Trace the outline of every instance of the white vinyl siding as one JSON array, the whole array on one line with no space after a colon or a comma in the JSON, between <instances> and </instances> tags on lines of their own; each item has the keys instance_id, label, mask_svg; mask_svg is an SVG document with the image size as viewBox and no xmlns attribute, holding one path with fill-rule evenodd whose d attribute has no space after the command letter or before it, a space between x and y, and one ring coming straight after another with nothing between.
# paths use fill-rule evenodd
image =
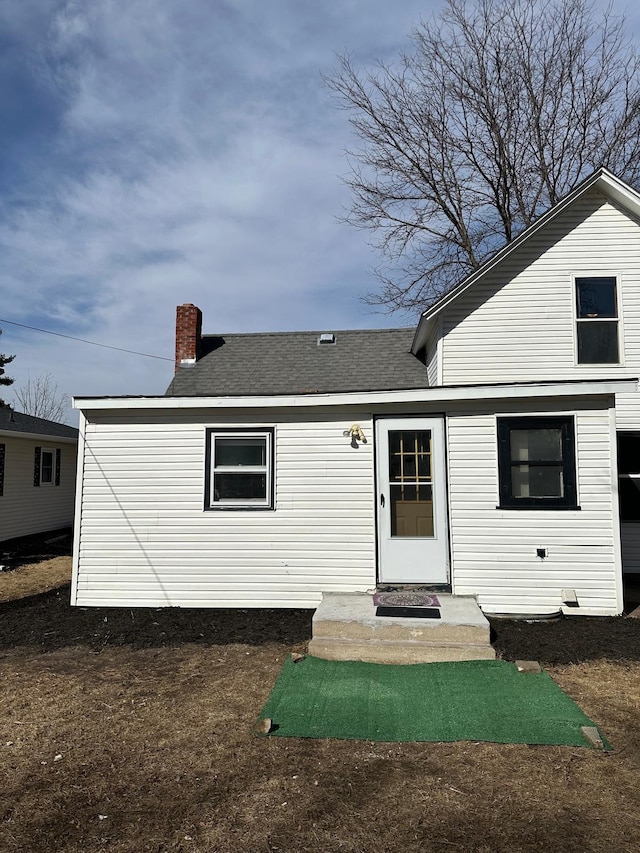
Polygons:
<instances>
[{"instance_id":1,"label":"white vinyl siding","mask_svg":"<svg viewBox=\"0 0 640 853\"><path fill-rule=\"evenodd\" d=\"M56 444L55 439L36 440L3 436L0 440L5 446L4 490L0 500L0 541L71 526L74 518L75 472L77 448L75 442ZM34 486L35 447L46 447L53 451L53 477L55 482L55 448L61 448L60 486L49 484L39 487Z\"/></svg>"},{"instance_id":2,"label":"white vinyl siding","mask_svg":"<svg viewBox=\"0 0 640 853\"><path fill-rule=\"evenodd\" d=\"M440 323L438 319L432 326L429 337L427 341L425 358L426 362L428 381L428 385L433 387L439 385L439 366L438 361L440 334Z\"/></svg>"},{"instance_id":3,"label":"white vinyl siding","mask_svg":"<svg viewBox=\"0 0 640 853\"><path fill-rule=\"evenodd\" d=\"M636 377L640 376L640 224L606 200L597 191L591 191L567 211L559 216L454 303L443 314L443 383L452 385L512 381L558 381L569 379ZM622 365L577 365L576 340L575 276L602 276L617 277ZM617 424L619 429L634 429L640 422L640 394L621 394L617 401Z\"/></svg>"},{"instance_id":4,"label":"white vinyl siding","mask_svg":"<svg viewBox=\"0 0 640 853\"><path fill-rule=\"evenodd\" d=\"M373 445L370 419L358 419L369 442L353 449L350 437L342 435L354 419L304 412L309 419L301 424L293 414L249 413L252 427L275 427L275 511L266 511L204 512L206 427L244 426L227 413L197 410L184 413L158 413L120 419L116 413L105 414L86 424L82 510L79 527L79 566L74 604L87 605L249 607L317 607L323 591L361 591L375 585L375 547L373 491Z\"/></svg>"},{"instance_id":5,"label":"white vinyl siding","mask_svg":"<svg viewBox=\"0 0 640 853\"><path fill-rule=\"evenodd\" d=\"M479 412L449 416L448 423L449 496L454 594L477 595L479 603L485 612L513 614L543 614L562 610L562 589L575 589L580 607L566 612L612 614L619 612L619 570L616 546L617 508L612 486L612 413L608 408L585 410L581 404L575 418L579 510L515 510L498 508L496 415ZM512 410L502 414L541 415L540 411ZM536 555L539 548L545 548L547 555L543 560Z\"/></svg>"}]
</instances>

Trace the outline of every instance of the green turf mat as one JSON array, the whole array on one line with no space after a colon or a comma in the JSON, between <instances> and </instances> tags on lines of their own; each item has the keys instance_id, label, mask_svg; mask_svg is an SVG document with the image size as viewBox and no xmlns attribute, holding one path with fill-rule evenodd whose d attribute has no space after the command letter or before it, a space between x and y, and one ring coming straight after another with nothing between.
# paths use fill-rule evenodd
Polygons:
<instances>
[{"instance_id":1,"label":"green turf mat","mask_svg":"<svg viewBox=\"0 0 640 853\"><path fill-rule=\"evenodd\" d=\"M394 666L352 661L330 661L309 656L295 664L290 658L285 663L261 715L272 720L271 735L301 737L352 739L375 741L487 741L491 742L588 746L580 727L594 725L546 673L520 673L511 662L483 660Z\"/></svg>"}]
</instances>

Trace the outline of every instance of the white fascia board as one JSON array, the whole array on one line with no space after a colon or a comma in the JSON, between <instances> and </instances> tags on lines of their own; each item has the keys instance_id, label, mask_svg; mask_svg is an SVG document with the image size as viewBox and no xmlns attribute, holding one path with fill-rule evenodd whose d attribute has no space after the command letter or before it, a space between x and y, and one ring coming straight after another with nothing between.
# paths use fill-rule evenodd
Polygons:
<instances>
[{"instance_id":1,"label":"white fascia board","mask_svg":"<svg viewBox=\"0 0 640 853\"><path fill-rule=\"evenodd\" d=\"M9 438L39 440L48 444L63 443L70 443L77 444L79 438L75 437L75 438L39 433L30 433L13 430L0 430L0 436Z\"/></svg>"},{"instance_id":2,"label":"white fascia board","mask_svg":"<svg viewBox=\"0 0 640 853\"><path fill-rule=\"evenodd\" d=\"M541 216L518 236L499 250L483 265L421 314L411 347L411 353L416 354L426 345L430 321L477 282L509 256L515 252L535 234L569 207L581 196L594 187L623 207L634 216L640 217L640 194L604 168L600 168L576 187L566 196Z\"/></svg>"},{"instance_id":3,"label":"white fascia board","mask_svg":"<svg viewBox=\"0 0 640 853\"><path fill-rule=\"evenodd\" d=\"M433 403L477 400L538 398L545 397L578 397L608 395L637 391L638 379L609 380L590 380L571 382L435 387L394 391L266 396L209 397L73 398L73 407L84 412L102 410L152 410L207 409L299 408L327 406L373 406L379 404L410 403Z\"/></svg>"}]
</instances>

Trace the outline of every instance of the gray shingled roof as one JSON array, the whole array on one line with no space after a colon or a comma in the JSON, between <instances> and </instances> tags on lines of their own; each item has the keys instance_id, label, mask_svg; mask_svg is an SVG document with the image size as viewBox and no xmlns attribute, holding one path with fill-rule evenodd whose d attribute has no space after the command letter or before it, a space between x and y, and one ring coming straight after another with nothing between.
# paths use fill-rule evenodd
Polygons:
<instances>
[{"instance_id":1,"label":"gray shingled roof","mask_svg":"<svg viewBox=\"0 0 640 853\"><path fill-rule=\"evenodd\" d=\"M13 411L9 406L0 403L0 431L8 431L18 433L29 433L53 437L78 438L78 429L67 425Z\"/></svg>"},{"instance_id":2,"label":"gray shingled roof","mask_svg":"<svg viewBox=\"0 0 640 853\"><path fill-rule=\"evenodd\" d=\"M202 341L203 354L195 365L180 367L166 393L170 396L241 396L287 394L346 392L422 388L428 385L426 367L410 351L414 328L400 329L336 331L336 344L318 344L319 332L264 333L256 334L204 335Z\"/></svg>"}]
</instances>

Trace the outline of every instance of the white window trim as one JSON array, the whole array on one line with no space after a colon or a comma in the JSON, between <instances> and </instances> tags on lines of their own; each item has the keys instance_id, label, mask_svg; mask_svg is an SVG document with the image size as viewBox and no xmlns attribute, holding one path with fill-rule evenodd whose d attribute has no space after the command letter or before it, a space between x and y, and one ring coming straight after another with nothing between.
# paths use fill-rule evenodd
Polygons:
<instances>
[{"instance_id":1,"label":"white window trim","mask_svg":"<svg viewBox=\"0 0 640 853\"><path fill-rule=\"evenodd\" d=\"M571 278L572 316L573 328L574 366L582 369L623 367L625 359L623 325L622 294L622 276L620 272L613 272L609 270L590 270L586 271L572 271ZM608 278L616 279L617 322L618 342L618 361L609 363L605 362L579 362L578 357L578 341L577 328L579 322L590 322L586 319L578 319L576 278ZM613 321L614 317L609 319Z\"/></svg>"},{"instance_id":2,"label":"white window trim","mask_svg":"<svg viewBox=\"0 0 640 853\"><path fill-rule=\"evenodd\" d=\"M238 428L226 427L206 428L206 455L205 510L217 511L242 510L271 510L275 507L274 470L275 462L274 458L275 432L274 427ZM265 438L266 464L263 466L225 466L215 467L215 443L217 438ZM215 473L266 473L266 492L264 500L259 498L246 500L239 499L213 500L215 485Z\"/></svg>"}]
</instances>

